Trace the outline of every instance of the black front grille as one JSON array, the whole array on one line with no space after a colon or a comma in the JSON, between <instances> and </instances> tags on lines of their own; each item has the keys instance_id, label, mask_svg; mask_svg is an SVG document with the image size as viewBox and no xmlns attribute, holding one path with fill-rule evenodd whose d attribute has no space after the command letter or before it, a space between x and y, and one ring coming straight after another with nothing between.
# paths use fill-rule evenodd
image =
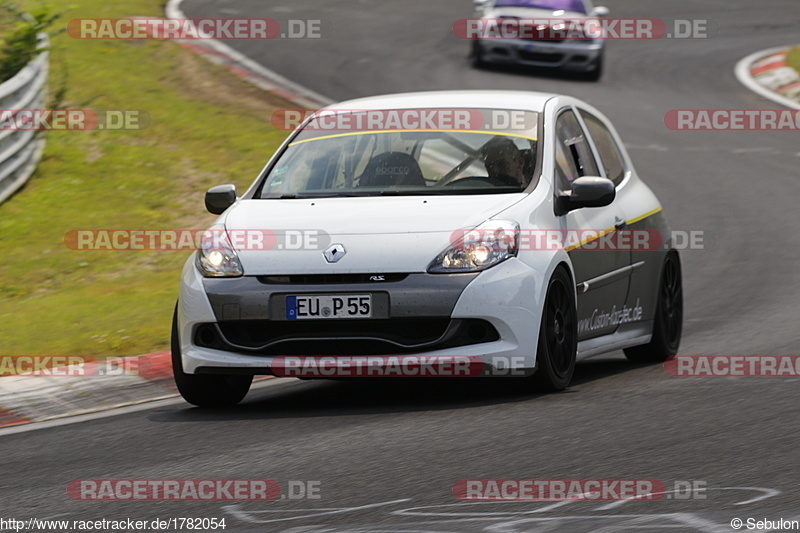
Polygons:
<instances>
[{"instance_id":1,"label":"black front grille","mask_svg":"<svg viewBox=\"0 0 800 533\"><path fill-rule=\"evenodd\" d=\"M227 321L197 325L194 340L196 345L222 350L263 355L379 355L418 352L494 341L500 339L496 329L488 322L481 320L455 320L439 317L401 318L382 320L283 321L255 320Z\"/></svg>"},{"instance_id":2,"label":"black front grille","mask_svg":"<svg viewBox=\"0 0 800 533\"><path fill-rule=\"evenodd\" d=\"M519 54L520 58L527 61L532 61L546 63L558 63L562 61L564 57L561 53L553 54L539 53L524 51L520 51Z\"/></svg>"}]
</instances>

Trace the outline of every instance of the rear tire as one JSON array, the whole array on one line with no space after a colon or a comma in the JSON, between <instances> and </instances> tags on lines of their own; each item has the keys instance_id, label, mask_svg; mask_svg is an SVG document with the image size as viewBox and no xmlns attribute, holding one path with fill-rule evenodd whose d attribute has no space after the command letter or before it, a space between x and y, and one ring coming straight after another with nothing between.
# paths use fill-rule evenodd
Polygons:
<instances>
[{"instance_id":1,"label":"rear tire","mask_svg":"<svg viewBox=\"0 0 800 533\"><path fill-rule=\"evenodd\" d=\"M177 306L173 317L171 343L173 372L176 385L182 397L188 402L199 407L213 408L218 407L230 407L236 405L245 397L249 390L254 376L226 375L188 374L183 371L178 328L177 323Z\"/></svg>"},{"instance_id":2,"label":"rear tire","mask_svg":"<svg viewBox=\"0 0 800 533\"><path fill-rule=\"evenodd\" d=\"M657 362L662 362L678 352L681 337L683 317L682 278L680 260L677 252L672 251L667 254L664 262L659 283L656 311L651 342L647 344L630 348L624 350L625 356L631 361L640 363Z\"/></svg>"},{"instance_id":3,"label":"rear tire","mask_svg":"<svg viewBox=\"0 0 800 533\"><path fill-rule=\"evenodd\" d=\"M574 293L574 284L564 268L558 267L548 283L537 347L537 370L531 378L535 390L543 392L552 392L564 390L569 386L574 372L577 352L577 312Z\"/></svg>"}]
</instances>

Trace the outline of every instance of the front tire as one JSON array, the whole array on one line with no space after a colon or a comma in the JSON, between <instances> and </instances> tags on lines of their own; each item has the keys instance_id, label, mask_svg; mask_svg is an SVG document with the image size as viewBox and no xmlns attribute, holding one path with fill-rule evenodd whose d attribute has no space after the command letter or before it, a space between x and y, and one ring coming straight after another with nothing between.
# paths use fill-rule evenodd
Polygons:
<instances>
[{"instance_id":1,"label":"front tire","mask_svg":"<svg viewBox=\"0 0 800 533\"><path fill-rule=\"evenodd\" d=\"M470 54L469 56L470 64L473 68L480 69L486 66L486 62L484 56L482 48L478 41L473 41L472 44Z\"/></svg>"},{"instance_id":2,"label":"front tire","mask_svg":"<svg viewBox=\"0 0 800 533\"><path fill-rule=\"evenodd\" d=\"M253 375L232 375L188 374L183 371L177 320L177 305L172 322L171 349L171 355L174 379L181 396L188 402L199 407L213 408L218 407L230 407L236 405L245 397L249 390L253 379Z\"/></svg>"},{"instance_id":3,"label":"front tire","mask_svg":"<svg viewBox=\"0 0 800 533\"><path fill-rule=\"evenodd\" d=\"M600 80L602 76L604 68L604 55L600 54L594 64L594 68L593 69L582 74L581 78L587 81L596 82Z\"/></svg>"},{"instance_id":4,"label":"front tire","mask_svg":"<svg viewBox=\"0 0 800 533\"><path fill-rule=\"evenodd\" d=\"M637 363L662 362L678 352L681 337L683 317L682 276L680 260L677 252L672 251L667 254L664 262L659 283L656 311L651 342L647 344L630 348L624 350L626 357L630 360Z\"/></svg>"},{"instance_id":5,"label":"front tire","mask_svg":"<svg viewBox=\"0 0 800 533\"><path fill-rule=\"evenodd\" d=\"M552 392L564 390L569 386L574 372L577 352L577 312L574 293L574 284L564 268L558 267L548 283L537 347L537 370L531 378L535 389L544 392Z\"/></svg>"}]
</instances>

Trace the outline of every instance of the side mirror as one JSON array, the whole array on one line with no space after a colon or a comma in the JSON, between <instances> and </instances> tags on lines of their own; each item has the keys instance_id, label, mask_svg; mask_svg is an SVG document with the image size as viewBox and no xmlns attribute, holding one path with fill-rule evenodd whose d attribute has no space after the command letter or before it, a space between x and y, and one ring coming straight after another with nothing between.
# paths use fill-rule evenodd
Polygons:
<instances>
[{"instance_id":1,"label":"side mirror","mask_svg":"<svg viewBox=\"0 0 800 533\"><path fill-rule=\"evenodd\" d=\"M573 210L588 207L603 207L611 204L615 198L616 194L616 190L612 181L608 179L599 177L583 177L575 179L572 183L572 191L558 196L556 204L556 214L560 216L565 214Z\"/></svg>"},{"instance_id":2,"label":"side mirror","mask_svg":"<svg viewBox=\"0 0 800 533\"><path fill-rule=\"evenodd\" d=\"M205 204L206 208L210 213L220 215L235 202L237 197L235 185L229 184L212 187L205 193Z\"/></svg>"},{"instance_id":3,"label":"side mirror","mask_svg":"<svg viewBox=\"0 0 800 533\"><path fill-rule=\"evenodd\" d=\"M597 6L592 9L590 15L598 17L606 17L610 14L610 10L607 7L603 6Z\"/></svg>"},{"instance_id":4,"label":"side mirror","mask_svg":"<svg viewBox=\"0 0 800 533\"><path fill-rule=\"evenodd\" d=\"M473 0L473 3L475 7L479 9L483 8L487 6L491 0Z\"/></svg>"}]
</instances>

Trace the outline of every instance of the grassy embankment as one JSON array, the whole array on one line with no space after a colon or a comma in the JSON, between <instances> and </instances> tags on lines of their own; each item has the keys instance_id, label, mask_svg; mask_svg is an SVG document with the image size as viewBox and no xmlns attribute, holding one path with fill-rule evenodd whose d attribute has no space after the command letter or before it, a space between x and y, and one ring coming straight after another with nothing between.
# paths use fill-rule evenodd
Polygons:
<instances>
[{"instance_id":1,"label":"grassy embankment","mask_svg":"<svg viewBox=\"0 0 800 533\"><path fill-rule=\"evenodd\" d=\"M204 228L215 218L203 209L203 192L211 185L231 182L246 188L286 134L269 125L272 111L290 104L258 90L176 44L159 41L79 41L63 33L52 40L51 87L68 69L66 108L118 109L142 110L150 115L149 127L136 131L74 131L48 132L45 155L30 183L0 208L0 355L40 354L118 356L138 354L166 348L181 265L190 252L147 252L73 251L64 246L64 234L71 229L106 228L153 229ZM129 16L163 16L161 0L76 0L58 23L62 27L75 18L119 18ZM25 9L37 4L22 2Z\"/></svg>"},{"instance_id":2,"label":"grassy embankment","mask_svg":"<svg viewBox=\"0 0 800 533\"><path fill-rule=\"evenodd\" d=\"M791 49L788 53L786 57L786 62L797 71L800 73L800 46L795 48Z\"/></svg>"}]
</instances>

